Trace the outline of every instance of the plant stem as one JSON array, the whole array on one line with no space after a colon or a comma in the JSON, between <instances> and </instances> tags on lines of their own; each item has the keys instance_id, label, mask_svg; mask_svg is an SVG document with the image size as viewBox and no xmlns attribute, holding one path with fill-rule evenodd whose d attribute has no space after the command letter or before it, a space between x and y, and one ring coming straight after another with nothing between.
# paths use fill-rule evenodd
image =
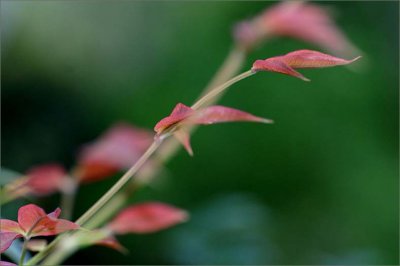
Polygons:
<instances>
[{"instance_id":1,"label":"plant stem","mask_svg":"<svg viewBox=\"0 0 400 266\"><path fill-rule=\"evenodd\" d=\"M90 230L96 228L101 225L116 213L120 208L126 201L126 194L124 193L118 193L109 201L105 207L98 211L99 212L95 215L85 223L85 228L89 229Z\"/></svg>"},{"instance_id":2,"label":"plant stem","mask_svg":"<svg viewBox=\"0 0 400 266\"><path fill-rule=\"evenodd\" d=\"M27 244L29 240L30 239L24 238L24 243L23 243L21 256L19 262L20 263L17 265L22 266L24 265L24 262L27 250Z\"/></svg>"},{"instance_id":3,"label":"plant stem","mask_svg":"<svg viewBox=\"0 0 400 266\"><path fill-rule=\"evenodd\" d=\"M210 91L196 102L197 103L193 104L191 108L196 110L205 105L213 98L228 88L232 85L256 73L251 70L247 70L249 71L243 72L244 73L238 75L221 85L214 89Z\"/></svg>"},{"instance_id":4,"label":"plant stem","mask_svg":"<svg viewBox=\"0 0 400 266\"><path fill-rule=\"evenodd\" d=\"M157 149L161 143L161 141L154 141L151 145L146 151L132 167L112 186L96 203L79 218L76 222L79 226L83 224L90 218L120 190L132 177L148 159Z\"/></svg>"},{"instance_id":5,"label":"plant stem","mask_svg":"<svg viewBox=\"0 0 400 266\"><path fill-rule=\"evenodd\" d=\"M74 207L76 193L78 188L75 180L71 178L68 177L68 179L67 184L64 184L68 187L66 189L62 190L61 198L61 202L62 218L69 220L71 220Z\"/></svg>"},{"instance_id":6,"label":"plant stem","mask_svg":"<svg viewBox=\"0 0 400 266\"><path fill-rule=\"evenodd\" d=\"M89 219L105 204L125 185L140 168L147 160L157 149L161 143L161 141L154 141L151 145L146 151L138 160L118 181L88 210L75 222L80 225L81 225ZM43 250L35 255L32 259L28 261L27 265L34 265L44 258L57 243L60 242L63 237L62 234L55 239ZM64 236L68 236L70 234L65 234Z\"/></svg>"},{"instance_id":7,"label":"plant stem","mask_svg":"<svg viewBox=\"0 0 400 266\"><path fill-rule=\"evenodd\" d=\"M125 201L126 195L119 197L115 197L119 199L117 200L109 202L113 195L121 189L140 168L144 163L157 149L161 143L154 142L150 147L135 164L134 166L125 173L117 183L84 214L77 220L77 224L83 224L92 218L94 222L90 222L89 225L92 228L104 222L103 218L109 218L107 214L111 211L122 207ZM230 53L217 73L209 84L202 93L203 97L194 104L191 108L196 108L210 103L213 97L220 98L217 96L222 96L222 92L231 85L247 77L251 76L251 71L247 71L236 77L230 80L229 79L236 74L243 63L245 58L245 52L238 48L234 48ZM178 142L172 138L158 151L156 159L161 162L166 162L175 154L178 149ZM56 244L61 241L63 236L59 236L48 245L46 249L34 256L28 263L28 265L32 265L36 264L45 257ZM92 217L104 204L107 204L103 215ZM229 81L216 88L217 92L214 92L214 86L222 83L227 80ZM139 184L135 182L130 186L135 186ZM155 169L154 174L155 175L159 172ZM131 189L128 189L127 195Z\"/></svg>"},{"instance_id":8,"label":"plant stem","mask_svg":"<svg viewBox=\"0 0 400 266\"><path fill-rule=\"evenodd\" d=\"M230 51L228 55L214 76L208 84L201 93L199 98L205 95L212 90L217 86L225 82L233 77L238 73L244 62L246 57L246 53L244 49L239 48L238 46L234 46Z\"/></svg>"}]
</instances>

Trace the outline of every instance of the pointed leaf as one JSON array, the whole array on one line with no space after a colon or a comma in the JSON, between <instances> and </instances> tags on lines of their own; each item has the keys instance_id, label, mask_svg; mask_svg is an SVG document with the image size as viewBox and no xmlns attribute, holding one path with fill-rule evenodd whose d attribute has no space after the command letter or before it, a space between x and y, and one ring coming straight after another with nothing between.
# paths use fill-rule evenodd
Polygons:
<instances>
[{"instance_id":1,"label":"pointed leaf","mask_svg":"<svg viewBox=\"0 0 400 266\"><path fill-rule=\"evenodd\" d=\"M17 233L11 232L0 232L0 253L2 253L9 248L13 241L17 238L22 237L22 235Z\"/></svg>"},{"instance_id":2,"label":"pointed leaf","mask_svg":"<svg viewBox=\"0 0 400 266\"><path fill-rule=\"evenodd\" d=\"M78 225L73 222L63 219L58 219L50 216L50 213L49 215L40 220L37 224L32 231L31 236L47 236L56 235L67 231L79 229L79 225Z\"/></svg>"},{"instance_id":3,"label":"pointed leaf","mask_svg":"<svg viewBox=\"0 0 400 266\"><path fill-rule=\"evenodd\" d=\"M112 127L98 139L92 143L85 146L78 158L78 166L75 172L81 182L91 182L101 180L114 174L118 171L126 169L135 163L135 162L153 141L153 135L147 130L137 128L125 123L118 123Z\"/></svg>"},{"instance_id":4,"label":"pointed leaf","mask_svg":"<svg viewBox=\"0 0 400 266\"><path fill-rule=\"evenodd\" d=\"M247 121L267 123L272 123L272 120L266 119L235 109L222 106L212 106L197 110L195 110L181 103L178 103L170 115L157 123L154 129L157 133L157 137L161 136L169 129L169 134L172 131L173 136L183 145L190 155L194 155L190 143L190 137L189 132L179 126L201 124L205 125L224 122Z\"/></svg>"},{"instance_id":5,"label":"pointed leaf","mask_svg":"<svg viewBox=\"0 0 400 266\"><path fill-rule=\"evenodd\" d=\"M276 72L296 77L305 80L305 81L310 81L298 72L293 69L298 68L319 68L330 67L349 64L360 58L360 57L355 58L351 60L347 60L335 57L330 55L315 51L307 50L299 50L287 54L282 56L278 56L270 58L263 60L256 60L253 65L252 70L255 71L265 71Z\"/></svg>"},{"instance_id":6,"label":"pointed leaf","mask_svg":"<svg viewBox=\"0 0 400 266\"><path fill-rule=\"evenodd\" d=\"M20 234L24 233L24 231L17 222L11 220L5 219L0 219L0 231L3 232L11 232L15 233Z\"/></svg>"},{"instance_id":7,"label":"pointed leaf","mask_svg":"<svg viewBox=\"0 0 400 266\"><path fill-rule=\"evenodd\" d=\"M36 205L32 204L27 204L29 205L22 206L18 211L18 222L19 224L25 232L28 232L35 224L46 216L46 214L44 210Z\"/></svg>"},{"instance_id":8,"label":"pointed leaf","mask_svg":"<svg viewBox=\"0 0 400 266\"><path fill-rule=\"evenodd\" d=\"M20 208L18 214L18 220L20 225L24 230L27 234L29 231L29 236L46 236L55 235L67 231L77 229L79 228L79 225L69 221L62 219L58 219L61 211L58 207L54 212L47 215L46 214L43 209L33 204L29 204Z\"/></svg>"},{"instance_id":9,"label":"pointed leaf","mask_svg":"<svg viewBox=\"0 0 400 266\"><path fill-rule=\"evenodd\" d=\"M334 53L339 53L343 55L348 55L356 53L357 49L346 37L336 25L331 17L330 13L321 6L303 1L284 1L284 2L274 5L266 10L261 14L253 19L239 23L235 28L234 33L236 41L242 46L248 49L252 48L259 43L274 37L280 37L284 36L302 40L319 46L324 49Z\"/></svg>"},{"instance_id":10,"label":"pointed leaf","mask_svg":"<svg viewBox=\"0 0 400 266\"><path fill-rule=\"evenodd\" d=\"M221 106L212 106L196 111L194 115L193 115L184 122L186 124L202 124L206 125L210 124L226 122L247 121L253 122L272 123L272 120L266 119L252 115L252 114L235 109L227 107Z\"/></svg>"},{"instance_id":11,"label":"pointed leaf","mask_svg":"<svg viewBox=\"0 0 400 266\"><path fill-rule=\"evenodd\" d=\"M190 116L194 111L193 109L181 103L178 103L173 110L170 115L166 117L161 120L155 125L154 130L159 134L165 130L166 129Z\"/></svg>"},{"instance_id":12,"label":"pointed leaf","mask_svg":"<svg viewBox=\"0 0 400 266\"><path fill-rule=\"evenodd\" d=\"M57 164L47 164L45 165L37 166L29 170L26 175L28 176L27 183L33 194L42 195L48 195L61 190L63 185L63 181L67 174L65 170L61 165Z\"/></svg>"},{"instance_id":13,"label":"pointed leaf","mask_svg":"<svg viewBox=\"0 0 400 266\"><path fill-rule=\"evenodd\" d=\"M182 210L163 203L152 202L148 203L144 203L129 207L123 210L107 227L116 234L137 233L149 233L161 230L182 222L186 220L188 216L186 212Z\"/></svg>"},{"instance_id":14,"label":"pointed leaf","mask_svg":"<svg viewBox=\"0 0 400 266\"><path fill-rule=\"evenodd\" d=\"M184 147L186 149L190 156L193 156L193 151L190 142L190 134L186 131L183 129L181 129L174 132L173 135Z\"/></svg>"},{"instance_id":15,"label":"pointed leaf","mask_svg":"<svg viewBox=\"0 0 400 266\"><path fill-rule=\"evenodd\" d=\"M129 252L115 237L111 236L108 237L101 240L96 243L98 245L103 246L114 249L115 250L121 253L126 254Z\"/></svg>"}]
</instances>

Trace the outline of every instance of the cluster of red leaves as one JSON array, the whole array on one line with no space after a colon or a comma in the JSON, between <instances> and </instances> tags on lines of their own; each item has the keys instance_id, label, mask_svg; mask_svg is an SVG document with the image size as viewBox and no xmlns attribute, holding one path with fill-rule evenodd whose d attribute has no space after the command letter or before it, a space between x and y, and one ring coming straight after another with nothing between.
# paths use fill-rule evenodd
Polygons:
<instances>
[{"instance_id":1,"label":"cluster of red leaves","mask_svg":"<svg viewBox=\"0 0 400 266\"><path fill-rule=\"evenodd\" d=\"M65 168L61 164L52 163L36 166L28 170L24 176L8 186L9 193L19 196L24 196L28 194L39 196L46 196L61 191L67 192L73 189L77 183L88 183L98 181L104 179L113 175L119 171L124 170L132 166L150 144L153 140L153 135L149 130L140 129L125 123L118 123L112 127L95 141L85 146L82 150L78 157L77 165L72 172L72 177L70 177Z\"/></svg>"},{"instance_id":2,"label":"cluster of red leaves","mask_svg":"<svg viewBox=\"0 0 400 266\"><path fill-rule=\"evenodd\" d=\"M335 54L336 53L347 55L354 54L356 49L335 24L331 17L330 13L322 7L314 4L301 1L286 1L275 5L267 9L258 16L250 20L239 23L234 30L234 36L239 45L245 48L250 49L265 39L284 36L299 39L319 46Z\"/></svg>"},{"instance_id":3,"label":"cluster of red leaves","mask_svg":"<svg viewBox=\"0 0 400 266\"><path fill-rule=\"evenodd\" d=\"M23 238L28 239L39 236L47 236L56 235L71 230L79 229L79 225L64 219L57 219L62 211L58 208L53 212L46 214L43 209L33 204L29 204L20 208L18 212L18 222L6 219L0 219L0 253L4 252L12 243L15 239L23 237Z\"/></svg>"},{"instance_id":4,"label":"cluster of red leaves","mask_svg":"<svg viewBox=\"0 0 400 266\"><path fill-rule=\"evenodd\" d=\"M188 219L188 215L185 211L164 203L156 202L147 202L128 207L124 209L108 224L104 228L109 235L95 244L106 246L121 251L127 250L115 239L114 235L121 235L130 233L143 234L156 232L171 227ZM79 229L79 225L67 220L62 219L58 219L61 211L58 207L53 213L46 214L43 209L33 204L29 204L20 208L18 212L18 222L6 219L0 219L0 254L7 250L14 240L18 238L24 238L28 240L34 237L56 235L67 231Z\"/></svg>"}]
</instances>

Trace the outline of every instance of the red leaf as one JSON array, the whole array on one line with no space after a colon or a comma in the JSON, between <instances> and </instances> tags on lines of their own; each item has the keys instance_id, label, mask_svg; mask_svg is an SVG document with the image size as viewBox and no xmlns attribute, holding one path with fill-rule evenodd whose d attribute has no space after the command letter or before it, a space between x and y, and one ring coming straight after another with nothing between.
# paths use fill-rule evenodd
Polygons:
<instances>
[{"instance_id":1,"label":"red leaf","mask_svg":"<svg viewBox=\"0 0 400 266\"><path fill-rule=\"evenodd\" d=\"M221 106L211 106L203 109L198 110L195 114L190 117L186 123L201 124L207 125L217 123L227 122L246 121L253 122L272 123L272 120L266 119L252 115L252 114L235 109L227 107Z\"/></svg>"},{"instance_id":2,"label":"red leaf","mask_svg":"<svg viewBox=\"0 0 400 266\"><path fill-rule=\"evenodd\" d=\"M24 231L17 222L11 220L5 219L0 219L0 228L1 232L11 232L18 233L22 234Z\"/></svg>"},{"instance_id":3,"label":"red leaf","mask_svg":"<svg viewBox=\"0 0 400 266\"><path fill-rule=\"evenodd\" d=\"M24 232L28 232L35 224L46 216L46 214L43 209L33 204L27 204L29 205L22 206L18 211L18 222L21 227L24 231Z\"/></svg>"},{"instance_id":4,"label":"red leaf","mask_svg":"<svg viewBox=\"0 0 400 266\"><path fill-rule=\"evenodd\" d=\"M96 244L102 246L108 247L120 252L124 254L128 253L128 251L115 237L111 236L97 242Z\"/></svg>"},{"instance_id":5,"label":"red leaf","mask_svg":"<svg viewBox=\"0 0 400 266\"><path fill-rule=\"evenodd\" d=\"M161 133L162 132L166 129L190 116L194 111L193 109L181 103L178 103L173 110L170 115L166 117L161 120L155 125L154 129L157 133Z\"/></svg>"},{"instance_id":6,"label":"red leaf","mask_svg":"<svg viewBox=\"0 0 400 266\"><path fill-rule=\"evenodd\" d=\"M360 58L360 57L355 58L351 60L347 60L335 57L330 55L315 51L307 50L298 50L285 55L279 56L274 57L263 60L256 60L253 65L252 70L255 71L265 71L276 72L296 77L307 81L310 81L301 74L294 69L297 68L319 68L330 67L349 64Z\"/></svg>"},{"instance_id":7,"label":"red leaf","mask_svg":"<svg viewBox=\"0 0 400 266\"><path fill-rule=\"evenodd\" d=\"M0 234L0 253L2 253L9 248L13 241L17 238L22 237L22 235L17 233L11 232L5 232L1 231Z\"/></svg>"},{"instance_id":8,"label":"red leaf","mask_svg":"<svg viewBox=\"0 0 400 266\"><path fill-rule=\"evenodd\" d=\"M184 222L187 218L188 214L184 211L166 204L153 202L139 204L125 209L107 226L116 234L137 233L150 233L165 229L179 223Z\"/></svg>"},{"instance_id":9,"label":"red leaf","mask_svg":"<svg viewBox=\"0 0 400 266\"><path fill-rule=\"evenodd\" d=\"M67 231L77 229L79 228L79 225L69 221L62 219L58 219L61 211L58 207L54 212L47 215L46 214L43 209L33 204L29 204L20 208L18 212L18 221L25 234L29 234L30 237L37 236L46 236L55 235Z\"/></svg>"},{"instance_id":10,"label":"red leaf","mask_svg":"<svg viewBox=\"0 0 400 266\"><path fill-rule=\"evenodd\" d=\"M310 3L299 1L286 1L270 7L260 15L249 21L242 22L237 25L234 32L235 37L239 44L247 48L251 48L258 43L266 39L273 37L279 37L284 36L302 40L319 46L333 53L339 53L345 55L355 54L356 49L344 35L331 18L330 14L323 7Z\"/></svg>"},{"instance_id":11,"label":"red leaf","mask_svg":"<svg viewBox=\"0 0 400 266\"><path fill-rule=\"evenodd\" d=\"M186 149L190 156L193 156L193 151L190 142L190 134L186 131L183 129L181 129L174 132L173 135L184 147Z\"/></svg>"},{"instance_id":12,"label":"red leaf","mask_svg":"<svg viewBox=\"0 0 400 266\"><path fill-rule=\"evenodd\" d=\"M0 261L0 266L18 266L16 264L9 262L4 261Z\"/></svg>"},{"instance_id":13,"label":"red leaf","mask_svg":"<svg viewBox=\"0 0 400 266\"><path fill-rule=\"evenodd\" d=\"M157 136L161 136L166 131L176 125L176 129L172 132L175 138L183 145L190 155L194 155L190 143L190 135L184 128L180 128L180 126L200 124L206 125L225 122L246 121L268 123L272 123L272 120L265 119L239 110L222 106L212 106L197 110L195 110L181 103L178 103L169 116L159 121L156 125L154 129L157 133Z\"/></svg>"},{"instance_id":14,"label":"red leaf","mask_svg":"<svg viewBox=\"0 0 400 266\"><path fill-rule=\"evenodd\" d=\"M38 236L47 236L54 235L71 230L78 229L79 225L63 219L58 219L61 211L58 207L54 212L48 214L41 208L33 204L28 204L20 208L18 212L18 223L10 220L4 219L0 219L1 247L2 252L9 247L14 239L20 237L28 238Z\"/></svg>"},{"instance_id":15,"label":"red leaf","mask_svg":"<svg viewBox=\"0 0 400 266\"><path fill-rule=\"evenodd\" d=\"M63 180L64 180L67 174L65 170L61 165L55 164L46 164L48 165L43 165L35 167L31 169L27 172L28 179L27 180L27 184L33 194L40 195L46 195L51 194L58 191L62 188L63 184Z\"/></svg>"},{"instance_id":16,"label":"red leaf","mask_svg":"<svg viewBox=\"0 0 400 266\"><path fill-rule=\"evenodd\" d=\"M153 136L149 131L137 128L127 124L119 123L111 128L98 139L94 142L84 147L78 159L78 166L75 173L81 182L91 182L100 180L115 174L117 171L129 168L142 154L146 150L153 140Z\"/></svg>"}]
</instances>

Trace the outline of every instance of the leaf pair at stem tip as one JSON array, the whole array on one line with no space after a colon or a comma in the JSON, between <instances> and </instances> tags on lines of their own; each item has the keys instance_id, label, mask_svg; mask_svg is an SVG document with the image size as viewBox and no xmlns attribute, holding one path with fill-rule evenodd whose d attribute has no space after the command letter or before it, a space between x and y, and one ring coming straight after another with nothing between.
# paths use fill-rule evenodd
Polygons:
<instances>
[{"instance_id":1,"label":"leaf pair at stem tip","mask_svg":"<svg viewBox=\"0 0 400 266\"><path fill-rule=\"evenodd\" d=\"M164 118L157 123L154 129L157 133L156 138L161 138L167 134L171 134L183 145L190 155L194 155L190 143L190 136L188 131L188 127L194 125L207 125L217 123L227 122L244 121L266 123L273 123L273 120L258 117L246 112L231 108L222 106L211 106L196 110L181 103L178 103L175 107L170 115Z\"/></svg>"}]
</instances>

